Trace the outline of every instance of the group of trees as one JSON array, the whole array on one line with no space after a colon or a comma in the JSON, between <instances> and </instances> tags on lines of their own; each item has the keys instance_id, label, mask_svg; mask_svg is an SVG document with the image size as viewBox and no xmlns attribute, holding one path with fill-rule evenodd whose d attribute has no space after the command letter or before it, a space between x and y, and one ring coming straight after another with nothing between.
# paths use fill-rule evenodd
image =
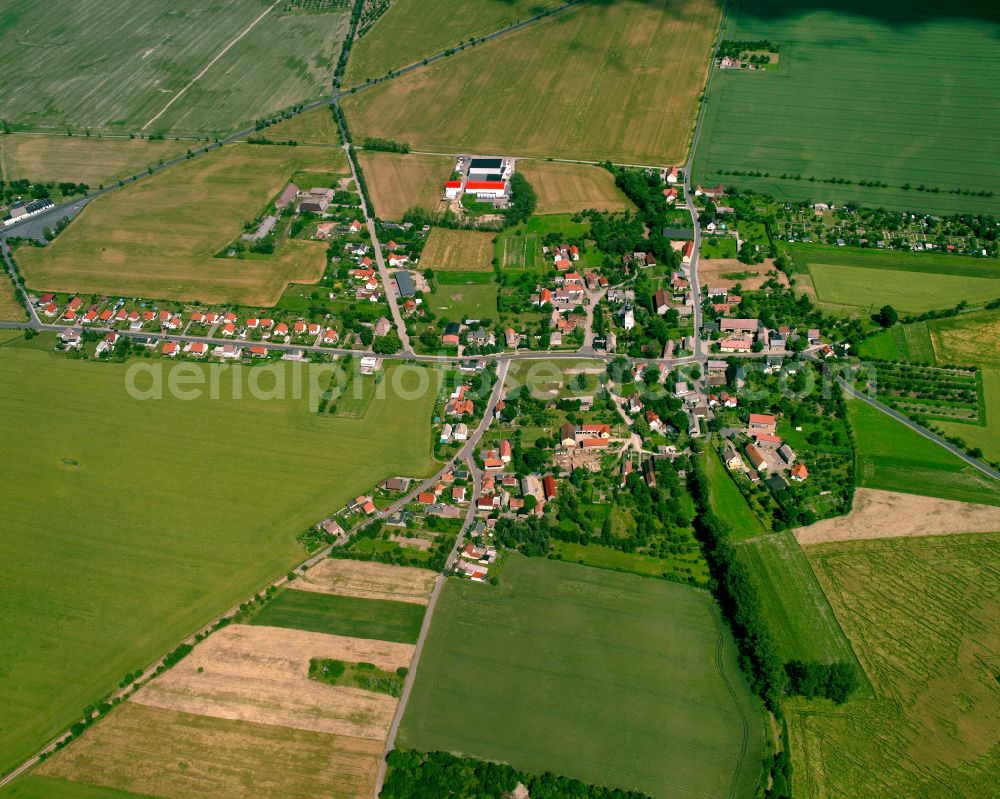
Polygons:
<instances>
[{"instance_id":1,"label":"group of trees","mask_svg":"<svg viewBox=\"0 0 1000 799\"><path fill-rule=\"evenodd\" d=\"M8 203L21 199L42 199L51 198L54 191L63 197L68 197L80 194L85 195L90 191L90 186L84 183L62 182L34 182L28 179L17 179L8 181L0 180L0 202Z\"/></svg>"},{"instance_id":2,"label":"group of trees","mask_svg":"<svg viewBox=\"0 0 1000 799\"><path fill-rule=\"evenodd\" d=\"M381 138L369 136L363 140L363 146L365 150L379 151L399 153L405 154L410 152L410 147L408 143L386 138Z\"/></svg>"},{"instance_id":3,"label":"group of trees","mask_svg":"<svg viewBox=\"0 0 1000 799\"><path fill-rule=\"evenodd\" d=\"M812 661L807 662L793 660L785 664L785 672L788 679L787 690L789 694L798 695L810 698L825 697L839 704L846 701L858 686L856 672L848 663L836 662L831 664Z\"/></svg>"},{"instance_id":4,"label":"group of trees","mask_svg":"<svg viewBox=\"0 0 1000 799\"><path fill-rule=\"evenodd\" d=\"M646 793L586 784L578 780L554 775L547 772L541 775L526 774L508 765L458 757L446 752L420 753L412 750L394 749L387 757L388 769L384 786L380 796L384 799L502 799L511 795L519 783L525 786L531 799L650 799Z\"/></svg>"}]
</instances>

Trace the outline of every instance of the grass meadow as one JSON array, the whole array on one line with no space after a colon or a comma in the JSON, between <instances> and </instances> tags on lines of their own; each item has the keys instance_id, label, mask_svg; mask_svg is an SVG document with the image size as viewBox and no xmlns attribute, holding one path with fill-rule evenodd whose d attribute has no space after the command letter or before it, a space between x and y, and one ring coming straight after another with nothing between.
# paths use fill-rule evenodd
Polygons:
<instances>
[{"instance_id":1,"label":"grass meadow","mask_svg":"<svg viewBox=\"0 0 1000 799\"><path fill-rule=\"evenodd\" d=\"M645 1L625 0L613 3L587 3L515 33L481 45L345 99L342 104L355 136L383 136L407 141L415 149L449 152L469 152L660 164L679 163L685 156L708 67L709 51L722 13L715 0Z\"/></svg>"},{"instance_id":2,"label":"grass meadow","mask_svg":"<svg viewBox=\"0 0 1000 799\"><path fill-rule=\"evenodd\" d=\"M532 772L550 771L605 785L644 790L656 796L696 795L710 798L751 794L757 783L764 740L763 717L737 668L735 648L708 593L673 583L542 559L527 559L514 555L505 562L499 587L449 579L441 596L399 734L399 745L424 750L440 749L503 762Z\"/></svg>"},{"instance_id":3,"label":"grass meadow","mask_svg":"<svg viewBox=\"0 0 1000 799\"><path fill-rule=\"evenodd\" d=\"M868 690L867 683L850 643L845 636L803 550L790 532L765 535L739 542L736 547L737 556L748 569L759 594L769 628L774 636L781 658L786 661L795 659L828 663L840 661L855 666L863 693Z\"/></svg>"},{"instance_id":4,"label":"grass meadow","mask_svg":"<svg viewBox=\"0 0 1000 799\"><path fill-rule=\"evenodd\" d=\"M487 232L433 228L429 235L421 256L420 262L422 269L432 269L436 271L487 272L492 271L493 245L495 234Z\"/></svg>"},{"instance_id":5,"label":"grass meadow","mask_svg":"<svg viewBox=\"0 0 1000 799\"><path fill-rule=\"evenodd\" d=\"M536 214L570 214L589 209L614 212L635 210L635 205L618 189L610 172L598 166L533 159L523 159L517 163L517 169L529 182L535 190L538 200Z\"/></svg>"},{"instance_id":6,"label":"grass meadow","mask_svg":"<svg viewBox=\"0 0 1000 799\"><path fill-rule=\"evenodd\" d=\"M474 36L482 36L561 4L561 0L465 0L460 10L453 5L435 0L395 0L373 26L352 47L345 75L345 86L357 85L370 78L382 77L390 70L410 64L459 44Z\"/></svg>"},{"instance_id":7,"label":"grass meadow","mask_svg":"<svg viewBox=\"0 0 1000 799\"><path fill-rule=\"evenodd\" d=\"M211 134L231 131L271 112L330 93L332 75L348 25L348 8L335 6L324 12L309 11L286 4L273 5L267 0L209 4L188 0L159 0L116 8L96 0L58 0L45 4L17 4L0 15L0 36L9 44L0 55L0 71L9 77L0 86L0 107L15 129L136 132L148 125L146 132Z\"/></svg>"},{"instance_id":8,"label":"grass meadow","mask_svg":"<svg viewBox=\"0 0 1000 799\"><path fill-rule=\"evenodd\" d=\"M339 130L330 107L322 106L313 110L271 125L255 134L274 141L286 141L293 140L300 144L339 145L341 141Z\"/></svg>"},{"instance_id":9,"label":"grass meadow","mask_svg":"<svg viewBox=\"0 0 1000 799\"><path fill-rule=\"evenodd\" d=\"M768 531L752 510L741 492L729 475L725 466L714 449L709 446L706 458L707 473L710 481L710 500L713 511L730 529L730 539L739 540L764 534Z\"/></svg>"},{"instance_id":10,"label":"grass meadow","mask_svg":"<svg viewBox=\"0 0 1000 799\"><path fill-rule=\"evenodd\" d=\"M991 0L967 0L958 9L924 1L901 5L893 0L841 0L805 10L797 0L742 1L730 6L725 38L736 40L767 39L780 45L780 67L775 71L718 71L713 82L693 175L698 182L748 186L783 199L844 202L852 200L868 206L947 213L966 211L995 212L997 198L948 194L947 190L1000 191L1000 161L985 155L1000 147L1000 118L984 110L996 106L998 95L994 76L1000 67L996 38L1000 31L1000 11ZM859 181L887 182L889 188L861 187ZM765 173L763 177L733 176L733 171ZM827 179L849 179L853 185L822 183ZM917 191L918 186L941 191Z\"/></svg>"},{"instance_id":11,"label":"grass meadow","mask_svg":"<svg viewBox=\"0 0 1000 799\"><path fill-rule=\"evenodd\" d=\"M1000 484L968 465L940 446L860 400L848 399L849 416L856 438L856 473L859 486L1000 506Z\"/></svg>"},{"instance_id":12,"label":"grass meadow","mask_svg":"<svg viewBox=\"0 0 1000 799\"><path fill-rule=\"evenodd\" d=\"M882 305L889 304L901 312L918 313L928 310L952 307L964 300L972 304L1000 297L1000 271L990 261L940 254L902 253L832 246L795 244L791 247L796 269L810 275L817 297L821 304L839 307L853 307L866 313L877 311Z\"/></svg>"},{"instance_id":13,"label":"grass meadow","mask_svg":"<svg viewBox=\"0 0 1000 799\"><path fill-rule=\"evenodd\" d=\"M94 188L137 174L159 162L185 153L188 148L195 149L203 145L189 141L133 139L124 137L106 138L33 134L13 134L0 137L0 176L7 181L25 178L35 181L85 183Z\"/></svg>"},{"instance_id":14,"label":"grass meadow","mask_svg":"<svg viewBox=\"0 0 1000 799\"><path fill-rule=\"evenodd\" d=\"M385 152L359 150L356 154L363 170L376 215L383 219L396 220L401 219L406 211L415 206L434 211L442 204L445 183L449 178L455 163L452 157L415 154L401 154Z\"/></svg>"},{"instance_id":15,"label":"grass meadow","mask_svg":"<svg viewBox=\"0 0 1000 799\"><path fill-rule=\"evenodd\" d=\"M498 288L490 273L476 272L443 272L435 276L436 287L424 300L435 314L451 320L480 319L496 319L498 314L497 304Z\"/></svg>"},{"instance_id":16,"label":"grass meadow","mask_svg":"<svg viewBox=\"0 0 1000 799\"><path fill-rule=\"evenodd\" d=\"M0 788L0 798L5 799L152 799L148 796L59 778L30 774L19 778L4 788Z\"/></svg>"},{"instance_id":17,"label":"grass meadow","mask_svg":"<svg viewBox=\"0 0 1000 799\"><path fill-rule=\"evenodd\" d=\"M971 312L954 317L894 326L863 341L859 354L864 358L910 361L933 364L977 365L982 371L983 396L980 401L986 416L986 425L936 420L933 424L948 434L960 437L970 445L981 448L986 458L1000 461L1000 309Z\"/></svg>"},{"instance_id":18,"label":"grass meadow","mask_svg":"<svg viewBox=\"0 0 1000 799\"><path fill-rule=\"evenodd\" d=\"M1000 689L995 678L1000 637L1000 577L995 567L1000 557L1000 534L977 534L823 544L806 549L823 588L874 687L875 699L857 698L840 707L798 701L787 702L796 798L896 796L919 797L995 797L1000 739Z\"/></svg>"},{"instance_id":19,"label":"grass meadow","mask_svg":"<svg viewBox=\"0 0 1000 799\"><path fill-rule=\"evenodd\" d=\"M377 639L402 643L416 643L425 610L425 605L407 602L371 599L289 589L282 592L264 606L251 622L256 625L289 628L349 637Z\"/></svg>"},{"instance_id":20,"label":"grass meadow","mask_svg":"<svg viewBox=\"0 0 1000 799\"><path fill-rule=\"evenodd\" d=\"M304 556L295 536L379 480L395 474L427 474L433 468L427 428L436 390L416 400L403 400L391 387L396 379L386 375L387 398L374 403L363 420L336 419L309 412L307 399L253 399L248 391L249 372L240 379L245 399L232 399L233 369L185 363L178 380L201 379L206 394L200 399L135 400L126 393L126 365L66 360L12 343L0 348L0 413L4 420L4 448L17 456L0 460L0 518L3 522L0 551L6 600L0 611L5 646L0 647L0 697L6 722L0 728L0 773L8 769L78 717L84 707L114 689L123 675L151 662L213 616L253 592ZM412 369L399 383L407 392L417 386L421 376ZM210 399L206 379L218 379L219 399ZM292 367L281 372L292 386ZM270 384L255 370L262 389Z\"/></svg>"},{"instance_id":21,"label":"grass meadow","mask_svg":"<svg viewBox=\"0 0 1000 799\"><path fill-rule=\"evenodd\" d=\"M242 235L244 222L255 218L296 172L311 171L327 174L347 171L345 153L333 148L265 146L236 144L184 163L92 201L55 240L44 248L22 247L16 254L27 284L34 289L237 303L259 306L275 305L289 282L316 283L326 263L326 245L320 242L286 241L271 258L241 259L213 257Z\"/></svg>"},{"instance_id":22,"label":"grass meadow","mask_svg":"<svg viewBox=\"0 0 1000 799\"><path fill-rule=\"evenodd\" d=\"M14 287L13 283L5 270L0 279L0 321L23 321L27 319L27 313L19 295Z\"/></svg>"}]
</instances>

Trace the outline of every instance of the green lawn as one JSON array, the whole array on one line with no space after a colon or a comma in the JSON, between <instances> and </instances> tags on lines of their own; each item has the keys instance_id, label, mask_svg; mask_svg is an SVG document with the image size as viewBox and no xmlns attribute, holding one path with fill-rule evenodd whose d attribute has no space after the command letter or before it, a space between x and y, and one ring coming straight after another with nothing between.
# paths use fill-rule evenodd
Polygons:
<instances>
[{"instance_id":1,"label":"green lawn","mask_svg":"<svg viewBox=\"0 0 1000 799\"><path fill-rule=\"evenodd\" d=\"M571 563L650 577L660 577L685 583L689 577L701 585L707 584L709 575L707 565L700 553L688 555L672 555L667 559L640 552L630 553L597 544L580 544L571 542L553 541L553 551L557 558Z\"/></svg>"},{"instance_id":2,"label":"green lawn","mask_svg":"<svg viewBox=\"0 0 1000 799\"><path fill-rule=\"evenodd\" d=\"M52 777L29 774L21 777L0 790L1 799L153 799L144 795Z\"/></svg>"},{"instance_id":3,"label":"green lawn","mask_svg":"<svg viewBox=\"0 0 1000 799\"><path fill-rule=\"evenodd\" d=\"M779 655L786 661L795 659L828 663L838 661L847 663L854 667L865 692L869 691L867 680L802 549L790 532L769 534L740 542L736 547L737 557L748 569L759 594L766 620L778 647Z\"/></svg>"},{"instance_id":4,"label":"green lawn","mask_svg":"<svg viewBox=\"0 0 1000 799\"><path fill-rule=\"evenodd\" d=\"M693 171L693 182L746 186L786 199L845 203L853 200L867 206L946 213L966 211L996 213L997 198L974 194L1000 191L1000 159L982 157L1000 147L1000 125L983 109L996 106L998 95L994 76L1000 64L996 42L1000 29L1000 13L992 0L967 0L957 7L928 2L902 4L894 0L849 0L805 5L797 0L759 0L730 5L724 38L735 40L768 40L780 46L780 63L777 71L716 71ZM888 188L861 186L860 181L886 183Z\"/></svg>"},{"instance_id":5,"label":"green lawn","mask_svg":"<svg viewBox=\"0 0 1000 799\"><path fill-rule=\"evenodd\" d=\"M512 556L506 561L499 587L449 579L441 596L400 731L399 745L424 750L440 749L503 762L534 773L548 770L590 782L643 790L657 797L698 796L707 798L751 795L757 783L764 736L763 716L737 668L735 648L709 593L688 586L553 561Z\"/></svg>"},{"instance_id":6,"label":"green lawn","mask_svg":"<svg viewBox=\"0 0 1000 799\"><path fill-rule=\"evenodd\" d=\"M917 313L928 310L952 307L963 300L973 304L1000 296L1000 269L992 261L940 254L923 254L816 245L795 244L791 249L797 269L809 272L819 301L838 306L853 306L872 312L887 303L901 312ZM928 354L930 345L915 342L916 351Z\"/></svg>"},{"instance_id":7,"label":"green lawn","mask_svg":"<svg viewBox=\"0 0 1000 799\"><path fill-rule=\"evenodd\" d=\"M710 484L710 498L713 511L730 529L730 536L734 541L763 534L768 531L755 515L731 477L714 448L709 447L707 457L707 472Z\"/></svg>"},{"instance_id":8,"label":"green lawn","mask_svg":"<svg viewBox=\"0 0 1000 799\"><path fill-rule=\"evenodd\" d=\"M275 596L252 620L253 625L289 628L344 636L409 643L416 642L426 607L416 603L369 599L289 589Z\"/></svg>"},{"instance_id":9,"label":"green lawn","mask_svg":"<svg viewBox=\"0 0 1000 799\"><path fill-rule=\"evenodd\" d=\"M961 501L1000 505L1000 482L992 480L962 461L942 447L904 426L861 400L849 399L848 404L849 415L856 437L856 472L859 486L932 496Z\"/></svg>"},{"instance_id":10,"label":"green lawn","mask_svg":"<svg viewBox=\"0 0 1000 799\"><path fill-rule=\"evenodd\" d=\"M438 316L454 321L463 321L467 319L496 319L498 315L497 304L498 288L490 273L468 272L439 272L434 276L438 286L424 299L428 306Z\"/></svg>"},{"instance_id":11,"label":"green lawn","mask_svg":"<svg viewBox=\"0 0 1000 799\"><path fill-rule=\"evenodd\" d=\"M0 649L0 697L6 722L0 726L0 771L4 771L74 721L86 706L114 689L124 674L151 662L203 623L262 586L305 555L294 539L308 526L383 478L397 474L427 474L433 469L427 427L436 393L406 401L391 391L359 421L324 417L308 411L307 399L253 399L244 372L244 399L232 399L231 370L192 364L173 365L168 373L184 379L218 377L219 399L193 399L135 400L126 391L127 365L66 360L29 347L14 344L0 348L0 413L5 453L0 466L1 562L5 601L0 614L5 643ZM415 388L420 378L415 368L401 383L404 390ZM293 367L281 369L291 391ZM263 388L267 381L259 367L252 372Z\"/></svg>"}]
</instances>

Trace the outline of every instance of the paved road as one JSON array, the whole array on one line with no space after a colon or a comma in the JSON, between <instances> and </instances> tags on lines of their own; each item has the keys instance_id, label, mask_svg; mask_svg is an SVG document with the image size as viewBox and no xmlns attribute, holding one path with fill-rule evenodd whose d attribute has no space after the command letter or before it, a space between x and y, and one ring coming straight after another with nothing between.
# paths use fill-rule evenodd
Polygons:
<instances>
[{"instance_id":1,"label":"paved road","mask_svg":"<svg viewBox=\"0 0 1000 799\"><path fill-rule=\"evenodd\" d=\"M498 367L497 378L479 426L453 460L464 459L473 481L473 489L464 522L454 545L446 560L444 573L437 576L422 624L409 671L405 680L402 694L390 727L378 773L374 795L377 799L383 787L386 770L386 757L394 748L399 726L406 709L423 649L438 599L446 579L464 545L465 536L476 521L476 499L480 494L482 483L482 473L475 464L474 450L494 418L496 406L502 397L509 363L505 362Z\"/></svg>"}]
</instances>

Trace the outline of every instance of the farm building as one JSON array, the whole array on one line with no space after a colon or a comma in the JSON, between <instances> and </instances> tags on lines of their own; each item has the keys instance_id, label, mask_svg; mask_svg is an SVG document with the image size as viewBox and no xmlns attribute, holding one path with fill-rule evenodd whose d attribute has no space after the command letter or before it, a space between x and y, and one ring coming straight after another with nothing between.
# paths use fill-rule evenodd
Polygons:
<instances>
[{"instance_id":1,"label":"farm building","mask_svg":"<svg viewBox=\"0 0 1000 799\"><path fill-rule=\"evenodd\" d=\"M445 183L445 198L450 200L459 196L462 191L462 180L450 180Z\"/></svg>"},{"instance_id":2,"label":"farm building","mask_svg":"<svg viewBox=\"0 0 1000 799\"><path fill-rule=\"evenodd\" d=\"M482 178L485 176L497 176L501 175L504 169L504 159L498 158L473 158L470 162L467 174L471 177Z\"/></svg>"},{"instance_id":3,"label":"farm building","mask_svg":"<svg viewBox=\"0 0 1000 799\"><path fill-rule=\"evenodd\" d=\"M409 273L401 270L396 272L394 276L398 292L400 297L412 297L415 293L415 285Z\"/></svg>"},{"instance_id":4,"label":"farm building","mask_svg":"<svg viewBox=\"0 0 1000 799\"><path fill-rule=\"evenodd\" d=\"M279 197L275 202L275 209L280 210L292 203L298 194L298 187L293 183L289 183L281 193Z\"/></svg>"},{"instance_id":5,"label":"farm building","mask_svg":"<svg viewBox=\"0 0 1000 799\"><path fill-rule=\"evenodd\" d=\"M509 190L509 185L506 181L500 180L470 180L466 182L464 191L465 195L474 194L478 200L484 200L486 201L500 199L507 195Z\"/></svg>"}]
</instances>

